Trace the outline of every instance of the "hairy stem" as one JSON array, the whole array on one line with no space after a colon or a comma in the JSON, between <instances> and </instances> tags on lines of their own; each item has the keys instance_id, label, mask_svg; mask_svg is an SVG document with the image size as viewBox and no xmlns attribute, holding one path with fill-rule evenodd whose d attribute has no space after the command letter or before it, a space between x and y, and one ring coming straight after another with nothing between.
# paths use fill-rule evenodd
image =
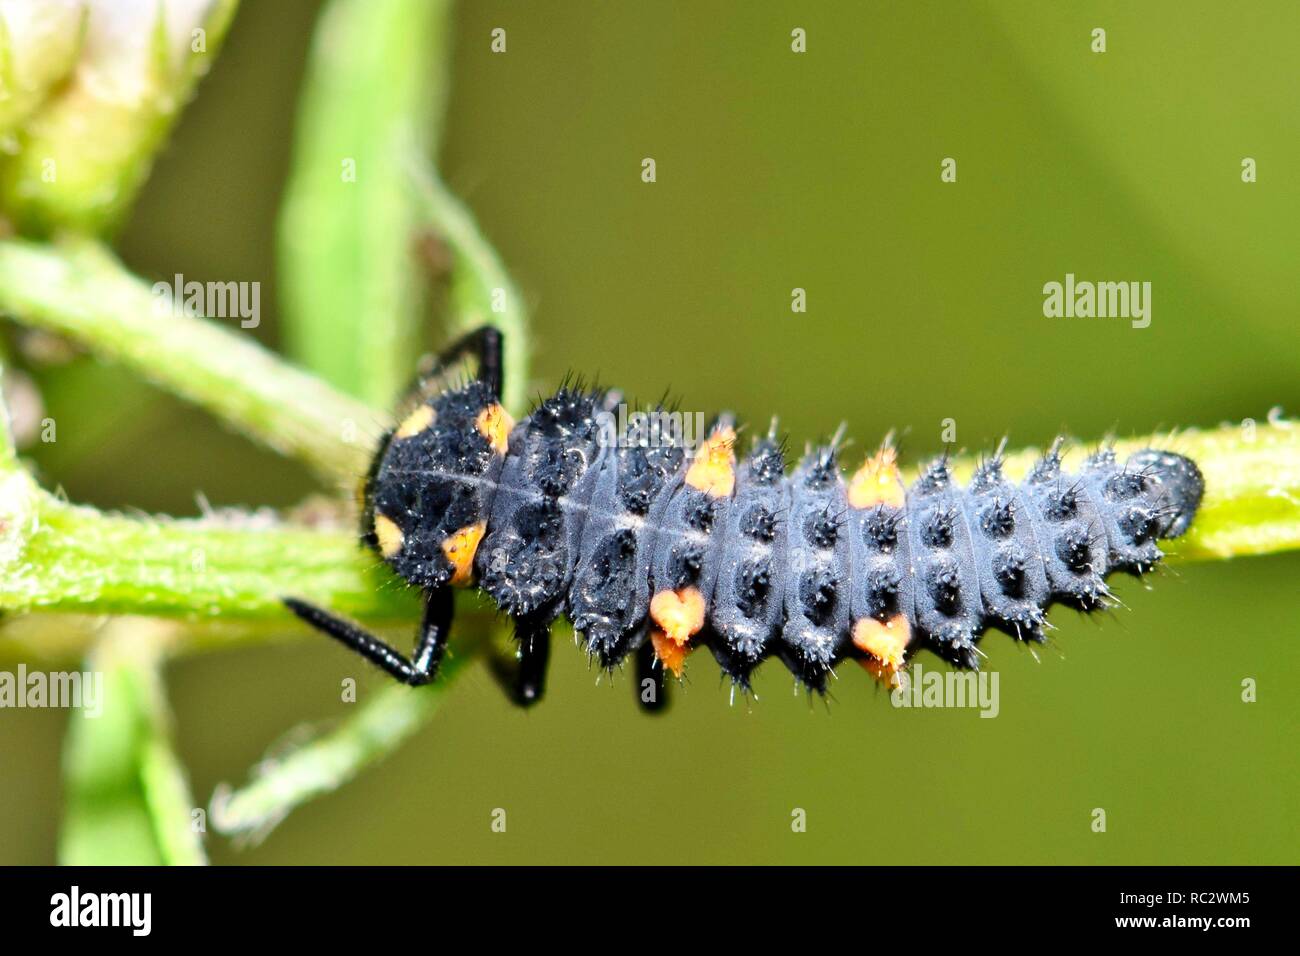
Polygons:
<instances>
[{"instance_id":1,"label":"hairy stem","mask_svg":"<svg viewBox=\"0 0 1300 956\"><path fill-rule=\"evenodd\" d=\"M415 614L415 602L373 556L362 551L352 533L312 530L290 525L226 527L220 519L175 520L163 517L141 518L107 514L63 502L35 487L24 472L16 472L0 483L0 516L8 531L7 550L0 551L0 611L23 612L47 610L178 617L287 618L280 599L290 593L323 603L349 614L370 618L404 617Z\"/></svg>"},{"instance_id":2,"label":"hairy stem","mask_svg":"<svg viewBox=\"0 0 1300 956\"><path fill-rule=\"evenodd\" d=\"M40 611L150 615L156 617L288 620L280 598L293 593L334 606L345 613L372 618L406 617L415 613L415 601L373 557L362 552L353 534L283 524L264 516L183 520L107 514L61 500L39 488L14 455L6 410L0 405L0 604L0 612Z\"/></svg>"},{"instance_id":3,"label":"hairy stem","mask_svg":"<svg viewBox=\"0 0 1300 956\"><path fill-rule=\"evenodd\" d=\"M410 156L408 168L424 225L447 242L455 258L451 278L452 334L463 333L484 325L493 325L502 331L505 344L504 371L504 404L518 413L524 406L528 388L529 353L527 312L522 298L496 252L479 230L471 214L426 165Z\"/></svg>"},{"instance_id":4,"label":"hairy stem","mask_svg":"<svg viewBox=\"0 0 1300 956\"><path fill-rule=\"evenodd\" d=\"M106 358L125 364L160 387L204 407L221 420L274 450L304 460L334 486L342 484L351 489L368 464L371 437L385 426L388 416L333 390L322 381L291 366L258 345L249 335L171 309L170 300L154 294L148 284L129 273L107 249L89 240L73 240L54 246L17 240L0 240L0 310L28 324L66 335Z\"/></svg>"},{"instance_id":5,"label":"hairy stem","mask_svg":"<svg viewBox=\"0 0 1300 956\"><path fill-rule=\"evenodd\" d=\"M292 809L346 783L368 766L395 750L435 714L455 676L464 668L472 656L464 654L450 656L441 668L438 682L416 690L395 684L386 687L347 720L284 757L267 761L254 768L252 780L236 792L224 784L213 794L210 810L212 824L218 832L228 835L244 835L255 841L267 835Z\"/></svg>"}]
</instances>

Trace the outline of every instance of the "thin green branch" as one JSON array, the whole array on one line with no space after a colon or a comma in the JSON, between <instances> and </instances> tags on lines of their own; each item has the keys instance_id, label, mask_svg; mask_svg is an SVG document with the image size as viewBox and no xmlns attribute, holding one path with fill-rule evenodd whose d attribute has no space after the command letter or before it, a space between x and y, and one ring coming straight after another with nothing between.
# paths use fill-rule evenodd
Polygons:
<instances>
[{"instance_id":1,"label":"thin green branch","mask_svg":"<svg viewBox=\"0 0 1300 956\"><path fill-rule=\"evenodd\" d=\"M156 621L124 618L114 621L87 660L87 669L81 676L84 696L88 682L95 682L93 707L86 704L74 712L64 754L66 793L65 822L60 834L60 862L73 865L134 864L204 865L207 861L186 776L172 748L171 715L161 683L162 650L175 626Z\"/></svg>"},{"instance_id":2,"label":"thin green branch","mask_svg":"<svg viewBox=\"0 0 1300 956\"><path fill-rule=\"evenodd\" d=\"M243 835L258 841L297 807L350 781L368 766L396 750L436 712L452 682L473 657L469 653L450 656L441 669L439 682L417 690L392 684L381 691L347 720L286 756L265 761L254 768L253 780L237 791L224 784L215 791L211 801L210 816L214 830L226 835Z\"/></svg>"},{"instance_id":3,"label":"thin green branch","mask_svg":"<svg viewBox=\"0 0 1300 956\"><path fill-rule=\"evenodd\" d=\"M122 666L133 670L138 679L141 724L137 758L141 785L154 827L154 834L163 859L169 865L203 865L207 863L202 836L206 829L196 825L196 807L184 768L175 752L172 730L173 716L167 700L161 671L167 640L176 629L174 625L136 619L114 621L114 628L136 627L145 633L133 635L138 656L126 660ZM106 649L102 644L96 651L102 654Z\"/></svg>"},{"instance_id":4,"label":"thin green branch","mask_svg":"<svg viewBox=\"0 0 1300 956\"><path fill-rule=\"evenodd\" d=\"M519 411L524 407L528 390L529 346L527 311L523 299L494 249L480 231L472 215L425 164L412 156L407 165L424 224L447 243L455 258L451 276L452 333L466 332L483 325L492 325L501 330L505 341L504 380L504 403L510 410Z\"/></svg>"},{"instance_id":5,"label":"thin green branch","mask_svg":"<svg viewBox=\"0 0 1300 956\"><path fill-rule=\"evenodd\" d=\"M302 528L249 517L236 521L217 517L191 520L113 515L70 504L40 489L14 456L6 408L0 403L0 583L0 612L44 611L113 613L192 618L285 618L282 595L297 594L324 602L348 613L369 617L407 616L413 613L413 601L376 559L363 554L352 534Z\"/></svg>"},{"instance_id":6,"label":"thin green branch","mask_svg":"<svg viewBox=\"0 0 1300 956\"><path fill-rule=\"evenodd\" d=\"M188 618L209 617L288 620L280 598L290 593L326 604L344 613L374 619L405 617L415 614L415 602L373 555L363 552L353 534L283 525L243 527L223 525L221 518L188 520L111 515L63 502L35 487L25 472L12 473L0 483L0 517L5 523L0 554L0 610L14 612L47 611L129 614Z\"/></svg>"},{"instance_id":7,"label":"thin green branch","mask_svg":"<svg viewBox=\"0 0 1300 956\"><path fill-rule=\"evenodd\" d=\"M7 585L0 594L0 609L262 618L283 616L280 596L294 593L356 616L380 618L411 614L412 601L350 534L277 525L266 528L224 526L219 520L180 520L107 515L61 501L38 489L25 473L11 468L0 474L0 566ZM286 364L245 337L193 316L155 315L157 299L101 247L84 241L53 248L14 240L0 242L0 306L25 322L57 331L137 369L162 386L203 405L232 427L316 466L323 473L353 486L368 465L369 443L360 437L382 425L382 416ZM456 253L465 309L452 320L458 328L494 319L506 333L512 405L521 405L527 366L524 315L510 281L464 209L430 183L429 212L447 213L446 235ZM505 290L509 309L494 313L488 304L495 290Z\"/></svg>"},{"instance_id":8,"label":"thin green branch","mask_svg":"<svg viewBox=\"0 0 1300 956\"><path fill-rule=\"evenodd\" d=\"M367 466L374 436L386 426L387 415L338 393L317 378L292 367L258 345L250 336L186 314L173 314L169 300L155 295L147 284L129 273L105 248L90 241L71 241L56 246L9 239L0 243L0 310L26 323L66 335L103 356L126 365L164 389L204 407L222 421L275 450L307 462L331 484L352 488Z\"/></svg>"},{"instance_id":9,"label":"thin green branch","mask_svg":"<svg viewBox=\"0 0 1300 956\"><path fill-rule=\"evenodd\" d=\"M283 614L279 596L291 592L358 616L380 618L410 613L411 601L348 533L308 530L282 524L270 528L224 527L219 521L111 516L65 503L38 489L24 472L10 468L0 472L0 567L7 585L0 594L0 610L52 610L191 616L275 617ZM29 324L57 331L137 370L160 385L207 408L227 424L283 452L301 458L338 483L353 487L368 465L371 433L384 427L385 417L287 364L242 335L191 315L158 314L158 299L101 246L81 240L55 247L8 239L0 242L0 308ZM467 213L436 184L425 183L430 215L446 213L446 236L458 255L457 282L465 308L451 320L457 329L493 320L506 332L511 405L521 405L527 369L526 325L518 294ZM489 302L499 288L511 304L504 312L492 312Z\"/></svg>"},{"instance_id":10,"label":"thin green branch","mask_svg":"<svg viewBox=\"0 0 1300 956\"><path fill-rule=\"evenodd\" d=\"M332 0L324 7L314 34L296 123L294 153L278 230L278 258L282 282L283 326L289 353L337 387L384 407L411 378L424 314L427 271L417 257L417 218L400 162L409 150L427 161L437 141L448 80L449 3L444 0Z\"/></svg>"},{"instance_id":11,"label":"thin green branch","mask_svg":"<svg viewBox=\"0 0 1300 956\"><path fill-rule=\"evenodd\" d=\"M0 583L0 612L41 611L130 614L188 618L287 619L281 600L284 594L298 594L358 616L373 618L407 617L414 613L414 600L373 557L362 552L353 534L282 524L262 517L185 519L112 515L71 504L40 489L14 456L6 408L0 403ZM300 374L278 366L291 376Z\"/></svg>"}]
</instances>

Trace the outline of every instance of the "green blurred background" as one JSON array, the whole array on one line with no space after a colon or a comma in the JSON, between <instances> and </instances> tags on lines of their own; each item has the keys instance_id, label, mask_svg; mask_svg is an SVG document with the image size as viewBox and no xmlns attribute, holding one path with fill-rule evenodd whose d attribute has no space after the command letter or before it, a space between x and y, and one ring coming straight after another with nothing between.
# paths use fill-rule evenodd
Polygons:
<instances>
[{"instance_id":1,"label":"green blurred background","mask_svg":"<svg viewBox=\"0 0 1300 956\"><path fill-rule=\"evenodd\" d=\"M655 396L670 385L690 411L730 407L757 423L778 412L796 447L846 422L860 449L897 427L909 462L939 450L941 420L956 419L959 446L979 451L1009 431L1013 446L1043 442L1063 427L1084 438L1235 420L1300 407L1297 68L1300 5L1285 3L682 3L466 3L458 10L451 103L440 167L492 239L534 307L536 389L551 387L568 368L598 373L635 396ZM1153 585L1118 582L1125 609L1095 620L1057 609L1052 643L1037 656L993 633L983 645L1001 676L1001 713L896 710L857 667L844 665L829 706L806 701L779 665L761 670L758 705L730 707L708 654L691 659L688 685L660 720L636 712L627 675L601 681L562 635L553 656L548 700L528 714L510 707L480 667L459 681L437 718L391 760L292 816L260 846L240 851L213 837L215 863L449 862L1292 863L1297 860L1297 555L1171 567ZM273 233L315 3L244 3L214 71L202 84L117 245L129 266L147 277L262 281L263 342L277 344ZM117 370L83 359L40 377L60 441L34 451L44 483L102 507L195 514L198 492L215 505L290 505L315 489L309 476ZM285 625L293 640L188 658L169 669L180 751L202 803L220 780L237 781L290 727L344 716L338 681L358 671L344 650ZM0 863L52 862L60 810L59 758L66 713L9 710L0 739ZM1043 318L1041 286L1064 277L1153 282L1153 323ZM508 29L508 54L489 53L489 30ZM958 183L939 183L940 159L958 159ZM793 287L808 290L808 313L790 313ZM1107 29L1108 53L1090 52L1090 30ZM1258 703L1240 702L1242 678L1258 680ZM808 53L789 51L793 27L807 29ZM1107 809L1108 833L1090 831L1092 808ZM1258 183L1240 181L1245 156L1258 160ZM490 832L494 807L508 810L507 833ZM640 182L644 156L656 158L658 182ZM807 833L791 832L792 808L808 811ZM362 699L385 679L366 671Z\"/></svg>"}]
</instances>

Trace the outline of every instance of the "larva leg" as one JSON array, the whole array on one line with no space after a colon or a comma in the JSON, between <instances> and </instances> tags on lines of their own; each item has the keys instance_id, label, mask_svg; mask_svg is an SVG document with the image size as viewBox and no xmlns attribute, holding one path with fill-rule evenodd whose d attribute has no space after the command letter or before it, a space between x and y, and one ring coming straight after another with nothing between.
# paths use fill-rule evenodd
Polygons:
<instances>
[{"instance_id":1,"label":"larva leg","mask_svg":"<svg viewBox=\"0 0 1300 956\"><path fill-rule=\"evenodd\" d=\"M408 392L416 400L435 394L450 386L442 374L462 359L468 357L473 358L477 362L476 377L487 384L496 398L500 401L503 385L503 335L497 328L484 325L464 335L431 359L427 357L421 364L416 382Z\"/></svg>"},{"instance_id":2,"label":"larva leg","mask_svg":"<svg viewBox=\"0 0 1300 956\"><path fill-rule=\"evenodd\" d=\"M295 598L284 598L284 604L298 617L316 629L335 639L400 681L411 686L420 686L433 681L444 651L453 613L452 591L444 588L426 593L425 610L413 653L409 659L377 637L358 625L321 608Z\"/></svg>"},{"instance_id":3,"label":"larva leg","mask_svg":"<svg viewBox=\"0 0 1300 956\"><path fill-rule=\"evenodd\" d=\"M668 691L666 683L666 666L656 659L655 647L650 640L646 640L636 650L636 660L634 690L638 703L643 711L650 713L663 711L668 702Z\"/></svg>"},{"instance_id":4,"label":"larva leg","mask_svg":"<svg viewBox=\"0 0 1300 956\"><path fill-rule=\"evenodd\" d=\"M529 707L539 702L544 694L546 672L549 659L551 630L550 615L516 619L516 632L517 648L514 660L506 660L501 654L491 660L491 674L512 701L522 707Z\"/></svg>"}]
</instances>

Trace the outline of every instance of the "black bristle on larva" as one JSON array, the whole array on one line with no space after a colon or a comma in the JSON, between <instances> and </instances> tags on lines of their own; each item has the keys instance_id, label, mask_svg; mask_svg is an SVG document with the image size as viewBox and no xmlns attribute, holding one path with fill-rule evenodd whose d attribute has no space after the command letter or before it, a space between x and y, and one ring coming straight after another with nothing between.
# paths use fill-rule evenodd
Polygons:
<instances>
[{"instance_id":1,"label":"black bristle on larva","mask_svg":"<svg viewBox=\"0 0 1300 956\"><path fill-rule=\"evenodd\" d=\"M900 510L888 509L882 506L876 506L864 521L864 534L867 541L879 552L885 554L891 553L897 544L899 527L903 514Z\"/></svg>"},{"instance_id":2,"label":"black bristle on larva","mask_svg":"<svg viewBox=\"0 0 1300 956\"><path fill-rule=\"evenodd\" d=\"M992 538L1004 538L1010 535L1015 529L1015 513L1014 500L996 497L979 511L979 527L988 536Z\"/></svg>"},{"instance_id":3,"label":"black bristle on larva","mask_svg":"<svg viewBox=\"0 0 1300 956\"><path fill-rule=\"evenodd\" d=\"M785 477L786 466L784 448L772 439L768 438L756 444L749 460L749 470L752 482L762 486L768 486L781 482Z\"/></svg>"},{"instance_id":4,"label":"black bristle on larva","mask_svg":"<svg viewBox=\"0 0 1300 956\"><path fill-rule=\"evenodd\" d=\"M743 696L749 696L752 692L752 678L754 672L764 659L762 654L755 656L727 641L710 628L706 628L699 638L699 642L708 648L723 676L729 680L733 693L738 691Z\"/></svg>"},{"instance_id":5,"label":"black bristle on larva","mask_svg":"<svg viewBox=\"0 0 1300 956\"><path fill-rule=\"evenodd\" d=\"M1003 462L1000 453L988 459L981 461L973 475L968 490L972 493L978 495L986 494L999 488L1003 482Z\"/></svg>"},{"instance_id":6,"label":"black bristle on larva","mask_svg":"<svg viewBox=\"0 0 1300 956\"><path fill-rule=\"evenodd\" d=\"M744 536L758 542L769 543L774 539L776 531L776 516L770 508L762 504L757 504L746 509L741 518L740 530Z\"/></svg>"},{"instance_id":7,"label":"black bristle on larva","mask_svg":"<svg viewBox=\"0 0 1300 956\"><path fill-rule=\"evenodd\" d=\"M939 507L928 510L921 518L922 538L928 547L939 549L951 547L953 540L953 528L956 515L953 509L946 507Z\"/></svg>"},{"instance_id":8,"label":"black bristle on larva","mask_svg":"<svg viewBox=\"0 0 1300 956\"><path fill-rule=\"evenodd\" d=\"M385 438L364 487L363 538L406 580L424 589L476 584L535 635L564 613L591 659L613 669L635 652L637 677L657 686L697 647L707 646L734 687L748 694L753 670L769 657L778 658L806 688L822 692L837 663L850 656L892 675L922 645L963 668L979 665L979 637L991 626L1026 641L1041 641L1048 607L1059 602L1090 611L1111 601L1105 578L1114 572L1145 573L1163 557L1157 542L1186 532L1201 502L1205 483L1194 461L1172 452L1146 448L1123 459L1109 446L1091 453L1074 474L1064 468L1059 439L1017 484L1007 479L1001 450L980 461L966 487L959 485L946 456L929 464L906 490L899 479L892 448L884 447L847 481L840 468L838 439L810 450L788 475L784 447L772 429L736 461L734 421L721 415L700 447L687 449L677 438L601 428L617 398L572 380L511 428L488 388L477 382L431 397Z\"/></svg>"},{"instance_id":9,"label":"black bristle on larva","mask_svg":"<svg viewBox=\"0 0 1300 956\"><path fill-rule=\"evenodd\" d=\"M911 491L916 495L924 497L937 494L948 489L951 483L951 478L946 457L934 461L928 465L914 484Z\"/></svg>"},{"instance_id":10,"label":"black bristle on larva","mask_svg":"<svg viewBox=\"0 0 1300 956\"><path fill-rule=\"evenodd\" d=\"M1026 478L1027 484L1036 485L1057 480L1060 476L1062 461L1060 455L1061 439L1057 439L1050 448L1032 467Z\"/></svg>"}]
</instances>

